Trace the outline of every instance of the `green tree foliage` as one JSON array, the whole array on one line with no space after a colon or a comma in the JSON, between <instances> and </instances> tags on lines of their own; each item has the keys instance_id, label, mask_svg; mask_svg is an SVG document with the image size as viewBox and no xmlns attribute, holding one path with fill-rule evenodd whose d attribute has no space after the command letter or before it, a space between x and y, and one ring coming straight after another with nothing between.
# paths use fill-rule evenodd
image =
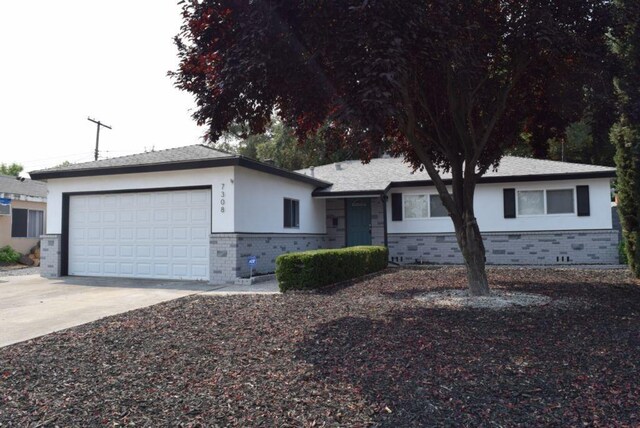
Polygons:
<instances>
[{"instance_id":1,"label":"green tree foliage","mask_svg":"<svg viewBox=\"0 0 640 428\"><path fill-rule=\"evenodd\" d=\"M215 140L234 123L246 123L253 133L263 133L274 110L302 142L326 123L331 123L330 131L365 162L385 151L402 156L416 168L425 168L452 220L466 266L470 292L476 296L490 293L485 268L485 250L473 207L476 185L483 174L499 163L506 150L516 142L524 130L532 134L532 141L545 143L583 116L584 91L602 65L593 54L604 50L605 30L610 25L609 4L606 0L487 1L483 0L334 0L312 1L270 0L186 0L182 2L184 24L176 40L180 59L179 71L175 74L177 87L195 94L198 107L193 116L199 124L207 125L209 139ZM440 174L441 170L451 173L450 189Z\"/></svg>"},{"instance_id":2,"label":"green tree foliage","mask_svg":"<svg viewBox=\"0 0 640 428\"><path fill-rule=\"evenodd\" d=\"M323 127L300 142L293 129L285 125L280 121L274 119L263 134L248 135L245 139L236 124L232 128L234 132L227 132L213 145L216 149L248 157L262 161L272 161L275 166L290 170L295 170L354 158L352 151L347 148L341 148L336 144L332 144L327 141L329 137L326 132L327 126Z\"/></svg>"},{"instance_id":3,"label":"green tree foliage","mask_svg":"<svg viewBox=\"0 0 640 428\"><path fill-rule=\"evenodd\" d=\"M615 84L617 92L620 116L611 131L611 138L616 147L617 189L619 200L618 208L625 238L628 264L636 277L640 277L640 3L636 0L618 0L614 2L616 9L616 23L614 27L612 48L619 61Z\"/></svg>"},{"instance_id":4,"label":"green tree foliage","mask_svg":"<svg viewBox=\"0 0 640 428\"><path fill-rule=\"evenodd\" d=\"M15 163L7 164L4 163L0 164L0 174L10 176L18 176L23 170L24 169L22 165Z\"/></svg>"}]
</instances>

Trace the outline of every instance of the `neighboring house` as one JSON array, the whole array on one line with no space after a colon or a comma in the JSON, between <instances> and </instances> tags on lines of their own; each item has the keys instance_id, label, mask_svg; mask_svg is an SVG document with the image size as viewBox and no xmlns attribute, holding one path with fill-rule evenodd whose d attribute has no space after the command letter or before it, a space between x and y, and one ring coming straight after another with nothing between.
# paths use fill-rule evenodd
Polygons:
<instances>
[{"instance_id":1,"label":"neighboring house","mask_svg":"<svg viewBox=\"0 0 640 428\"><path fill-rule=\"evenodd\" d=\"M47 195L47 188L46 183L27 179L22 179L11 176L0 175L0 248L8 245L17 251L24 254L29 252L39 241L44 229Z\"/></svg>"},{"instance_id":2,"label":"neighboring house","mask_svg":"<svg viewBox=\"0 0 640 428\"><path fill-rule=\"evenodd\" d=\"M371 244L388 245L391 261L399 264L420 263L462 263L452 226L426 173L413 170L399 158L375 159L368 164L349 161L292 172L247 158L219 152L205 146L196 145L32 172L31 177L48 181L49 201L47 229L42 248L42 271L44 276L77 275L188 279L227 282L249 275L248 256L258 257L257 272L273 272L277 255L292 251ZM617 263L618 235L612 228L610 204L610 181L616 173L613 168L510 157L504 157L497 171L489 171L479 182L476 195L476 215L485 239L488 263L561 265L579 263Z\"/></svg>"}]
</instances>

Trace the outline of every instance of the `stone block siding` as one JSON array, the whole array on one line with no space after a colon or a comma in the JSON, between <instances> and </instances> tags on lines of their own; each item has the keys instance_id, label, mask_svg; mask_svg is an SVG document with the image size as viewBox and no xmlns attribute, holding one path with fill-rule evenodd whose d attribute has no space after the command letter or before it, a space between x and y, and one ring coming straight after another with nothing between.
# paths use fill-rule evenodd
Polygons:
<instances>
[{"instance_id":1,"label":"stone block siding","mask_svg":"<svg viewBox=\"0 0 640 428\"><path fill-rule=\"evenodd\" d=\"M41 259L40 272L41 276L48 278L56 278L61 276L61 235L43 235L41 238Z\"/></svg>"},{"instance_id":2,"label":"stone block siding","mask_svg":"<svg viewBox=\"0 0 640 428\"><path fill-rule=\"evenodd\" d=\"M345 205L345 199L326 199L326 221L327 243L327 248L343 248L346 244L346 228Z\"/></svg>"},{"instance_id":3,"label":"stone block siding","mask_svg":"<svg viewBox=\"0 0 640 428\"><path fill-rule=\"evenodd\" d=\"M553 265L582 264L618 264L618 232L614 230L593 230L588 231L515 232L511 233L483 233L488 264ZM389 234L388 241L391 261L401 264L422 263L462 263L463 259L454 234Z\"/></svg>"},{"instance_id":4,"label":"stone block siding","mask_svg":"<svg viewBox=\"0 0 640 428\"><path fill-rule=\"evenodd\" d=\"M385 245L384 236L384 205L380 198L371 198L371 215L372 245Z\"/></svg>"},{"instance_id":5,"label":"stone block siding","mask_svg":"<svg viewBox=\"0 0 640 428\"><path fill-rule=\"evenodd\" d=\"M327 247L327 235L303 234L281 234L277 235L263 234L212 234L210 240L210 283L226 283L233 282L239 277L248 277L250 273L248 262L249 256L257 256L257 266L253 273L266 273L275 271L275 260L277 256L285 253L318 249Z\"/></svg>"}]
</instances>

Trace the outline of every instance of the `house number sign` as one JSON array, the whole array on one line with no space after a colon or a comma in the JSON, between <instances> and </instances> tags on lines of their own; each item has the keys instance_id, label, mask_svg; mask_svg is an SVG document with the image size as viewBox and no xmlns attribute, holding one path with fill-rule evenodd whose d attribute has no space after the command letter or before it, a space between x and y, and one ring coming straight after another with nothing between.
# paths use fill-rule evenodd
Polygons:
<instances>
[{"instance_id":1,"label":"house number sign","mask_svg":"<svg viewBox=\"0 0 640 428\"><path fill-rule=\"evenodd\" d=\"M222 183L221 185L220 196L220 212L223 213L225 212L225 183Z\"/></svg>"}]
</instances>

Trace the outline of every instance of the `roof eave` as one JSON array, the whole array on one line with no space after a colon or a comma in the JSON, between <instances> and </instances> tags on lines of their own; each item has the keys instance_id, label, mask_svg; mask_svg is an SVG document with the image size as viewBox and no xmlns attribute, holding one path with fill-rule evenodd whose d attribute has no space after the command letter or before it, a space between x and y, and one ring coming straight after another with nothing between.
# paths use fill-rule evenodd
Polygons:
<instances>
[{"instance_id":1,"label":"roof eave","mask_svg":"<svg viewBox=\"0 0 640 428\"><path fill-rule=\"evenodd\" d=\"M482 184L527 182L571 180L580 179L605 178L616 178L616 170L608 171L577 172L573 173L524 175L518 176L500 176L496 177L486 176L480 178L478 183ZM322 189L318 189L313 192L313 197L355 197L367 195L382 195L388 192L388 189L402 187L420 187L433 186L433 180L416 180L412 181L393 181L383 190L371 190L363 191L359 190L333 191ZM450 185L452 180L449 178L443 179L444 185Z\"/></svg>"},{"instance_id":2,"label":"roof eave","mask_svg":"<svg viewBox=\"0 0 640 428\"><path fill-rule=\"evenodd\" d=\"M478 180L478 184L508 183L513 182L559 181L564 180L586 179L599 178L616 178L616 173L615 169L610 171L574 172L574 173L522 175L516 176L483 176ZM409 181L391 182L389 188L406 187L410 187L429 186L433 185L433 180L421 180L417 181ZM449 178L443 180L444 184L449 185L453 181Z\"/></svg>"},{"instance_id":3,"label":"roof eave","mask_svg":"<svg viewBox=\"0 0 640 428\"><path fill-rule=\"evenodd\" d=\"M221 158L198 160L182 161L135 165L119 166L96 168L76 169L53 171L34 171L30 173L32 179L42 180L66 178L99 176L125 174L172 171L231 166L239 166L307 183L324 189L332 184L330 183L301 174L282 169L240 156L231 156Z\"/></svg>"}]
</instances>

